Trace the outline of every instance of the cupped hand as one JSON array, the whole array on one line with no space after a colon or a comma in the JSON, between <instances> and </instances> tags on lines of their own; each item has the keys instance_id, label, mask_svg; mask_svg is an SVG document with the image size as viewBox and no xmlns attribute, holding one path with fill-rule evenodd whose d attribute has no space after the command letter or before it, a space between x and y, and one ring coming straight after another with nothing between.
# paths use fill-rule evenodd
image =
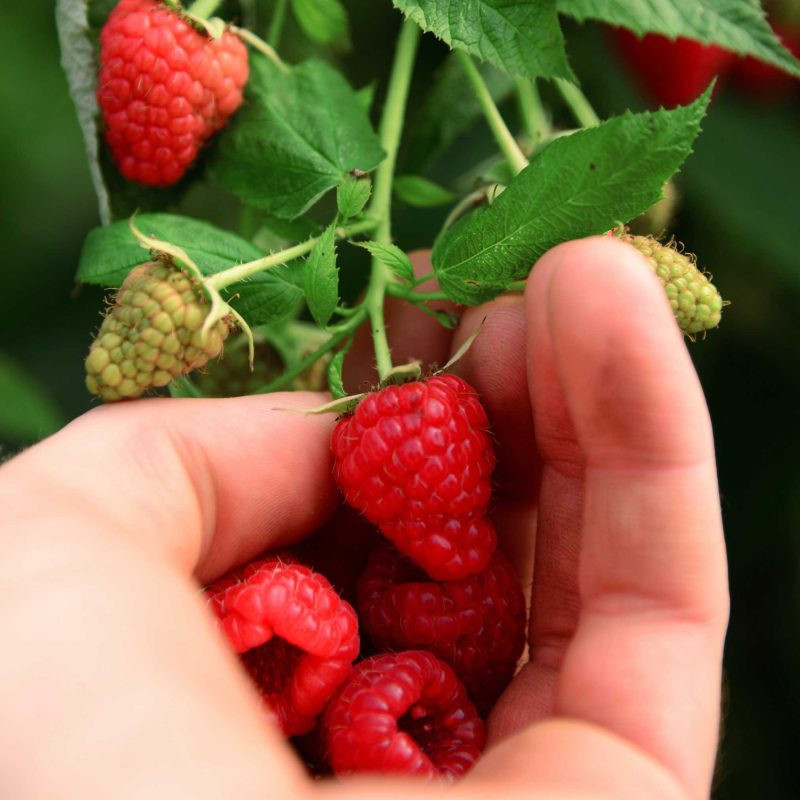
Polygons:
<instances>
[{"instance_id":1,"label":"cupped hand","mask_svg":"<svg viewBox=\"0 0 800 800\"><path fill-rule=\"evenodd\" d=\"M467 311L452 338L408 305L388 310L396 362L412 356L441 363L483 319L484 330L455 369L478 388L493 421L499 456L496 520L502 545L531 589L530 658L492 712L489 749L474 771L450 791L456 798L478 798L497 791L508 797L700 798L709 794L718 732L722 649L728 610L725 558L710 424L701 389L661 288L634 251L605 237L570 243L551 250L533 269L526 294ZM437 797L442 787L383 778L313 785L261 711L258 698L215 630L197 591L201 585L261 553L300 540L322 526L336 505L328 444L333 418L301 416L284 410L321 405L320 395L288 394L225 400L150 400L97 409L0 469L0 639L4 644L0 776L8 798L311 797L320 793L363 798ZM367 358L348 372L352 384L368 378Z\"/></svg>"}]
</instances>

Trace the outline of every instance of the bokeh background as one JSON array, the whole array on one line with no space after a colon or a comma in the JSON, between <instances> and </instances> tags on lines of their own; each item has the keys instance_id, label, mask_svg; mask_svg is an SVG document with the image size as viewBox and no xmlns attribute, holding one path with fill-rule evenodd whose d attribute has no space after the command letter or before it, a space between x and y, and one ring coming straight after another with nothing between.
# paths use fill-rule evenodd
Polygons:
<instances>
[{"instance_id":1,"label":"bokeh background","mask_svg":"<svg viewBox=\"0 0 800 800\"><path fill-rule=\"evenodd\" d=\"M800 82L791 95L775 99L748 96L727 85L716 96L697 147L678 180L681 202L672 231L693 250L731 303L719 330L689 347L707 395L715 427L732 588L732 620L727 647L728 705L717 798L800 798L800 771L797 758L797 719L800 714L800 340ZM81 135L60 67L52 1L4 4L0 43L0 457L5 458L90 408L81 365L102 306L102 292L94 287L75 287L73 277L84 236L98 221ZM570 56L589 96L602 115L651 106L615 55L608 35L599 26L567 26ZM351 12L353 49L339 57L357 87L385 75L397 16L386 3L355 0L347 4ZM445 183L494 149L479 120L459 137L456 157L435 159L427 174ZM445 212L404 210L397 228L399 244L409 248L430 241ZM286 54L291 61L309 49L290 21L285 34ZM441 47L425 38L420 70L431 69L444 57ZM424 102L425 85L418 81L412 106ZM202 192L191 202L195 214L204 215ZM693 508L675 508L676 515L692 515ZM568 118L555 102L556 121ZM503 107L513 119L513 103Z\"/></svg>"}]
</instances>

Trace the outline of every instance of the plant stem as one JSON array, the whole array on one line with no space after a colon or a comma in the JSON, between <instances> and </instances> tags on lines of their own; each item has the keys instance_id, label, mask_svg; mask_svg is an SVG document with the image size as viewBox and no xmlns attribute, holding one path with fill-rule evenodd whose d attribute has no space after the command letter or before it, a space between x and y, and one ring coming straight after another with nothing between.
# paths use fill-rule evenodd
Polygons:
<instances>
[{"instance_id":1,"label":"plant stem","mask_svg":"<svg viewBox=\"0 0 800 800\"><path fill-rule=\"evenodd\" d=\"M449 300L448 296L444 291L422 292L415 291L413 288L394 283L387 287L390 295L415 303L421 303L434 301Z\"/></svg>"},{"instance_id":2,"label":"plant stem","mask_svg":"<svg viewBox=\"0 0 800 800\"><path fill-rule=\"evenodd\" d=\"M379 130L381 144L387 156L376 170L373 197L368 214L379 221L374 238L379 243L388 245L392 243L391 220L391 208L392 188L397 157L411 80L421 30L413 21L405 20L399 36ZM369 284L364 304L369 316L379 378L383 380L392 368L391 354L386 334L384 315L384 303L387 284L394 279L392 273L379 259L373 257Z\"/></svg>"},{"instance_id":3,"label":"plant stem","mask_svg":"<svg viewBox=\"0 0 800 800\"><path fill-rule=\"evenodd\" d=\"M274 48L278 48L287 12L288 0L276 0L269 28L266 39L267 43Z\"/></svg>"},{"instance_id":4,"label":"plant stem","mask_svg":"<svg viewBox=\"0 0 800 800\"><path fill-rule=\"evenodd\" d=\"M515 81L521 116L528 137L533 148L550 135L551 129L550 122L542 104L538 89L534 80L517 75Z\"/></svg>"},{"instance_id":5,"label":"plant stem","mask_svg":"<svg viewBox=\"0 0 800 800\"><path fill-rule=\"evenodd\" d=\"M594 127L600 124L601 120L580 88L574 84L558 77L555 82L558 89L571 111L577 122L583 127Z\"/></svg>"},{"instance_id":6,"label":"plant stem","mask_svg":"<svg viewBox=\"0 0 800 800\"><path fill-rule=\"evenodd\" d=\"M355 330L367 317L366 310L362 307L359 312L348 320L348 325L332 336L319 347L308 355L292 368L279 376L255 393L260 394L268 393L282 389L290 385L292 381L308 369L318 360L332 350L342 341L353 334Z\"/></svg>"},{"instance_id":7,"label":"plant stem","mask_svg":"<svg viewBox=\"0 0 800 800\"><path fill-rule=\"evenodd\" d=\"M477 99L484 113L487 122L505 158L515 174L519 173L528 165L528 161L502 117L479 71L470 57L462 51L456 50L456 55L461 63L472 86Z\"/></svg>"},{"instance_id":8,"label":"plant stem","mask_svg":"<svg viewBox=\"0 0 800 800\"><path fill-rule=\"evenodd\" d=\"M212 16L223 0L195 0L186 10L188 14L207 20Z\"/></svg>"},{"instance_id":9,"label":"plant stem","mask_svg":"<svg viewBox=\"0 0 800 800\"><path fill-rule=\"evenodd\" d=\"M228 30L263 54L275 63L283 72L288 73L289 69L288 65L282 60L275 49L269 44L258 36L247 29L230 24Z\"/></svg>"},{"instance_id":10,"label":"plant stem","mask_svg":"<svg viewBox=\"0 0 800 800\"><path fill-rule=\"evenodd\" d=\"M322 236L316 236L306 241L256 260L235 266L215 274L205 279L205 284L208 288L220 290L260 272L285 264L309 253ZM367 219L336 230L337 239L343 239L373 230L376 226L376 222L371 219Z\"/></svg>"}]
</instances>

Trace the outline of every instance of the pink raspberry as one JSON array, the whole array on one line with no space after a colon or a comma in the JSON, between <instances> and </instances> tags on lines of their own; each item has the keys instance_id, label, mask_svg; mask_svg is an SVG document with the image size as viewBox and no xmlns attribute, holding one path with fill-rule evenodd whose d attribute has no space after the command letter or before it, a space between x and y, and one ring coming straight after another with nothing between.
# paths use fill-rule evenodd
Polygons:
<instances>
[{"instance_id":1,"label":"pink raspberry","mask_svg":"<svg viewBox=\"0 0 800 800\"><path fill-rule=\"evenodd\" d=\"M288 737L310 731L331 696L346 678L359 651L358 621L353 608L340 598L323 576L302 565L272 557L255 562L208 587L206 595L209 606L218 619L220 627L258 688L267 708Z\"/></svg>"},{"instance_id":2,"label":"pink raspberry","mask_svg":"<svg viewBox=\"0 0 800 800\"><path fill-rule=\"evenodd\" d=\"M359 663L328 706L322 721L331 764L335 773L373 772L455 777L462 775L477 761L485 741L484 725L451 668L429 653L421 651L408 651L400 653L375 656Z\"/></svg>"},{"instance_id":3,"label":"pink raspberry","mask_svg":"<svg viewBox=\"0 0 800 800\"><path fill-rule=\"evenodd\" d=\"M381 542L375 547L359 584L359 620L379 650L426 649L451 666L480 712L486 715L513 676L525 644L526 618L525 600L520 583L511 564L501 553L496 552L484 572L458 580L438 583L432 582L410 561L387 542Z\"/></svg>"},{"instance_id":4,"label":"pink raspberry","mask_svg":"<svg viewBox=\"0 0 800 800\"><path fill-rule=\"evenodd\" d=\"M395 545L437 579L454 579L483 570L496 546L494 529L484 518L491 496L491 474L496 461L489 436L487 416L474 389L455 375L440 375L421 381L388 387L365 396L353 414L339 421L333 433L334 475L348 503L364 513Z\"/></svg>"},{"instance_id":5,"label":"pink raspberry","mask_svg":"<svg viewBox=\"0 0 800 800\"><path fill-rule=\"evenodd\" d=\"M109 16L100 34L100 69L97 97L104 118L106 139L123 176L132 181L159 187L169 186L179 180L194 160L205 141L224 126L242 102L242 92L249 74L247 49L240 39L227 31L217 40L205 35L178 14L156 0L120 0Z\"/></svg>"}]
</instances>

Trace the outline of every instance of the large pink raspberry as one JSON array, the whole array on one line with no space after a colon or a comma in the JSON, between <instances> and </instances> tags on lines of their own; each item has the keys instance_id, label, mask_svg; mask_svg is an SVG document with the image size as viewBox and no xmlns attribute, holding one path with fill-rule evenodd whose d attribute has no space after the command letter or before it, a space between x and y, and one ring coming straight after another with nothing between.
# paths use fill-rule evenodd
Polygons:
<instances>
[{"instance_id":1,"label":"large pink raspberry","mask_svg":"<svg viewBox=\"0 0 800 800\"><path fill-rule=\"evenodd\" d=\"M433 583L407 558L398 553L387 541L381 541L374 548L358 586L358 612L362 626L369 634L374 645L381 650L426 649L450 665L467 690L468 695L481 713L487 714L514 674L525 644L526 616L525 600L520 582L511 564L501 553L496 552L484 572L459 580Z\"/></svg>"},{"instance_id":2,"label":"large pink raspberry","mask_svg":"<svg viewBox=\"0 0 800 800\"><path fill-rule=\"evenodd\" d=\"M97 96L105 123L105 136L122 174L129 180L160 187L171 185L181 178L206 140L223 127L242 102L242 92L249 73L247 49L240 39L227 31L217 40L205 35L174 11L154 0L120 0L109 16L100 34L100 69Z\"/></svg>"},{"instance_id":3,"label":"large pink raspberry","mask_svg":"<svg viewBox=\"0 0 800 800\"><path fill-rule=\"evenodd\" d=\"M346 678L359 651L358 621L354 610L341 599L323 576L290 559L271 556L217 581L206 590L207 601L232 647L241 657L244 666L259 690L266 707L288 737L308 732L331 696Z\"/></svg>"},{"instance_id":4,"label":"large pink raspberry","mask_svg":"<svg viewBox=\"0 0 800 800\"><path fill-rule=\"evenodd\" d=\"M367 395L358 405L353 415L340 420L333 433L334 475L349 504L363 512L404 553L410 556L434 578L445 580L463 577L483 570L496 546L494 529L484 517L491 495L491 474L496 461L489 436L487 416L474 389L455 375L439 375L429 379L386 388Z\"/></svg>"},{"instance_id":5,"label":"large pink raspberry","mask_svg":"<svg viewBox=\"0 0 800 800\"><path fill-rule=\"evenodd\" d=\"M359 663L328 706L321 722L331 764L335 773L370 772L455 777L462 775L477 761L485 740L484 726L452 669L427 652L407 651L403 653L374 656Z\"/></svg>"}]
</instances>

